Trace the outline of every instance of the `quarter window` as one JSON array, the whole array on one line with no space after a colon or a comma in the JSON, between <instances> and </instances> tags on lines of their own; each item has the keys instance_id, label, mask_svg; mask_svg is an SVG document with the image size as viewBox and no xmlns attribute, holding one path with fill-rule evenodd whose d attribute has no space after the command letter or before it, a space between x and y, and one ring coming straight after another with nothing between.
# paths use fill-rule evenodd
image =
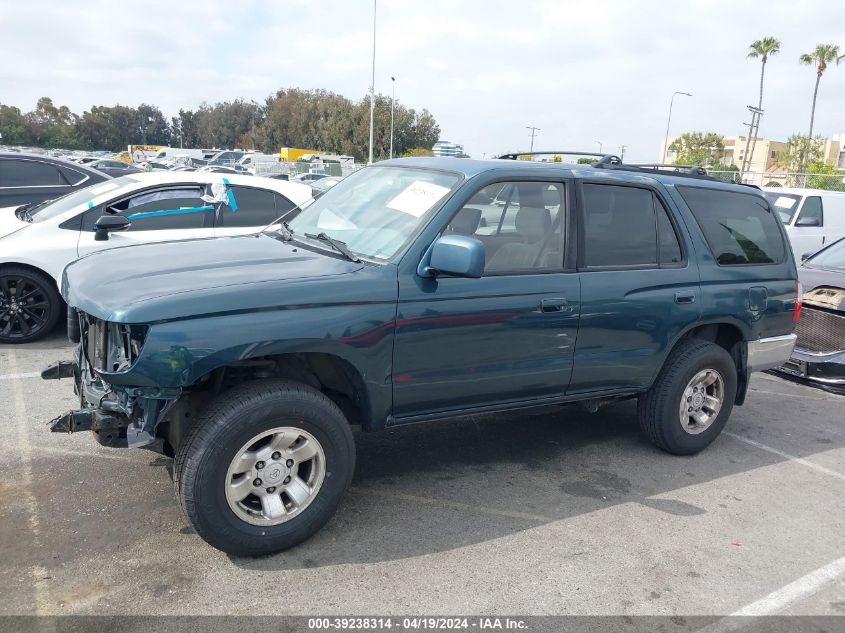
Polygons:
<instances>
[{"instance_id":1,"label":"quarter window","mask_svg":"<svg viewBox=\"0 0 845 633\"><path fill-rule=\"evenodd\" d=\"M50 164L33 160L7 159L0 161L0 186L5 187L59 186L67 186L67 183L57 168Z\"/></svg>"},{"instance_id":2,"label":"quarter window","mask_svg":"<svg viewBox=\"0 0 845 633\"><path fill-rule=\"evenodd\" d=\"M785 247L777 219L764 199L758 195L703 188L681 186L677 189L689 207L698 223L717 262L722 265L760 264L780 262L784 259Z\"/></svg>"}]
</instances>

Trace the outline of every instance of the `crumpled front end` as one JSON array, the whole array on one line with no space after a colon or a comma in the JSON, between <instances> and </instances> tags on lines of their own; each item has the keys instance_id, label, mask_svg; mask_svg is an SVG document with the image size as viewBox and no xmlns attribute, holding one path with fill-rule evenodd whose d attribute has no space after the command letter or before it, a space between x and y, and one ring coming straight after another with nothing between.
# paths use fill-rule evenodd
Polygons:
<instances>
[{"instance_id":1,"label":"crumpled front end","mask_svg":"<svg viewBox=\"0 0 845 633\"><path fill-rule=\"evenodd\" d=\"M180 395L165 393L157 389L127 386L127 380L141 352L148 330L147 326L107 322L87 314L78 312L80 339L72 360L58 362L42 371L42 379L73 378L74 390L80 400L80 408L65 413L50 422L52 432L65 432L92 431L101 444L111 447L149 447L156 443L155 428ZM121 376L120 385L108 379Z\"/></svg>"}]
</instances>

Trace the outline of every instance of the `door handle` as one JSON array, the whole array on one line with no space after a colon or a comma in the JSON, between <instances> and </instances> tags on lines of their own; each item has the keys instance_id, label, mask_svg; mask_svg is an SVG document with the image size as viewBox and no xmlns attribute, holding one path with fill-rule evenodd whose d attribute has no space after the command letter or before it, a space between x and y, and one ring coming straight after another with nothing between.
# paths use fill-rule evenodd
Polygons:
<instances>
[{"instance_id":1,"label":"door handle","mask_svg":"<svg viewBox=\"0 0 845 633\"><path fill-rule=\"evenodd\" d=\"M679 304L690 304L694 303L695 299L695 293L691 291L680 291L675 293L674 298L675 302Z\"/></svg>"},{"instance_id":2,"label":"door handle","mask_svg":"<svg viewBox=\"0 0 845 633\"><path fill-rule=\"evenodd\" d=\"M564 298L550 298L541 300L540 305L540 312L558 312L562 311L568 307L568 301Z\"/></svg>"}]
</instances>

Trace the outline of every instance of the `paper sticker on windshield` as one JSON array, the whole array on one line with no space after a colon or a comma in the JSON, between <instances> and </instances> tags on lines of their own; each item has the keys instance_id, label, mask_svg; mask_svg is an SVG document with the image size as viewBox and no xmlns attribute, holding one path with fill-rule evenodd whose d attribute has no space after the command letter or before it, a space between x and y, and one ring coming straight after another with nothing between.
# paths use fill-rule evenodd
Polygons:
<instances>
[{"instance_id":1,"label":"paper sticker on windshield","mask_svg":"<svg viewBox=\"0 0 845 633\"><path fill-rule=\"evenodd\" d=\"M447 187L423 181L415 181L386 204L387 207L417 217L421 216L448 193L451 190Z\"/></svg>"},{"instance_id":2,"label":"paper sticker on windshield","mask_svg":"<svg viewBox=\"0 0 845 633\"><path fill-rule=\"evenodd\" d=\"M118 185L113 183L105 183L105 184L91 188L91 193L95 195L99 195L118 188Z\"/></svg>"},{"instance_id":3,"label":"paper sticker on windshield","mask_svg":"<svg viewBox=\"0 0 845 633\"><path fill-rule=\"evenodd\" d=\"M796 204L796 200L785 196L779 196L774 203L774 206L779 208L790 209Z\"/></svg>"}]
</instances>

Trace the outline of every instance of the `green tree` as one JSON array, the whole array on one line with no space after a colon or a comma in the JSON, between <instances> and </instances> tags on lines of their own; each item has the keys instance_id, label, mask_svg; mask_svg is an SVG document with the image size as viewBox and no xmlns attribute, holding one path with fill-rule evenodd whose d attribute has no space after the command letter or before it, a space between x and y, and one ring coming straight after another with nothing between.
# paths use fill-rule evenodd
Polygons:
<instances>
[{"instance_id":1,"label":"green tree","mask_svg":"<svg viewBox=\"0 0 845 633\"><path fill-rule=\"evenodd\" d=\"M845 180L842 173L837 171L837 169L832 165L827 164L820 160L816 160L808 165L806 172L808 174L805 186L809 188L841 191L845 191Z\"/></svg>"},{"instance_id":2,"label":"green tree","mask_svg":"<svg viewBox=\"0 0 845 633\"><path fill-rule=\"evenodd\" d=\"M838 65L845 55L839 55L839 47L836 45L819 44L812 53L802 54L799 58L800 63L806 65L815 65L816 69L816 80L814 88L808 137L812 138L813 134L814 119L819 83L822 76L830 63Z\"/></svg>"},{"instance_id":3,"label":"green tree","mask_svg":"<svg viewBox=\"0 0 845 633\"><path fill-rule=\"evenodd\" d=\"M723 136L710 132L689 132L681 135L670 144L669 149L676 153L674 164L696 166L720 166L719 162L724 154Z\"/></svg>"},{"instance_id":4,"label":"green tree","mask_svg":"<svg viewBox=\"0 0 845 633\"><path fill-rule=\"evenodd\" d=\"M9 145L27 145L32 143L31 135L24 117L19 108L0 104L0 134L2 134L2 143Z\"/></svg>"},{"instance_id":5,"label":"green tree","mask_svg":"<svg viewBox=\"0 0 845 633\"><path fill-rule=\"evenodd\" d=\"M434 155L432 150L429 148L421 147L419 148L413 148L409 149L402 154L403 157L430 157Z\"/></svg>"},{"instance_id":6,"label":"green tree","mask_svg":"<svg viewBox=\"0 0 845 633\"><path fill-rule=\"evenodd\" d=\"M753 42L750 46L750 50L747 56L748 58L761 60L761 69L759 91L758 109L762 110L765 68L769 57L778 53L780 49L780 41L773 37L769 36ZM742 170L744 172L747 164L750 164L756 146L757 136L756 131L752 142L751 135L747 138ZM751 144L749 153L749 141Z\"/></svg>"},{"instance_id":7,"label":"green tree","mask_svg":"<svg viewBox=\"0 0 845 633\"><path fill-rule=\"evenodd\" d=\"M780 162L783 163L786 171L792 173L802 172L805 165L815 163L823 162L824 144L824 139L820 137L811 138L800 134L793 134L788 138L786 150L781 153L779 157Z\"/></svg>"}]
</instances>

